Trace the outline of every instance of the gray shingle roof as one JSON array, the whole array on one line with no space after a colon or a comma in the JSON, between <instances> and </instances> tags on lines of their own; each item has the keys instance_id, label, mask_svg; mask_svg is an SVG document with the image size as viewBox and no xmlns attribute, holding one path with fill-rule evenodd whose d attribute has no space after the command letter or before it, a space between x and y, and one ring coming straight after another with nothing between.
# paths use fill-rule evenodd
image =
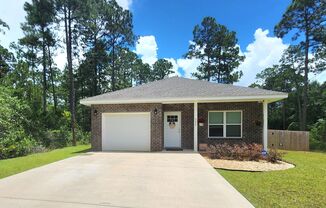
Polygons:
<instances>
[{"instance_id":1,"label":"gray shingle roof","mask_svg":"<svg viewBox=\"0 0 326 208\"><path fill-rule=\"evenodd\" d=\"M228 84L221 84L200 80L189 79L180 77L173 77L160 80L137 86L107 93L81 100L81 104L89 105L99 103L112 103L145 102L153 101L162 102L172 101L191 100L215 100L224 99L222 100L235 99L254 98L258 100L260 99L271 98L279 100L288 97L286 93L261 89L237 86Z\"/></svg>"}]
</instances>

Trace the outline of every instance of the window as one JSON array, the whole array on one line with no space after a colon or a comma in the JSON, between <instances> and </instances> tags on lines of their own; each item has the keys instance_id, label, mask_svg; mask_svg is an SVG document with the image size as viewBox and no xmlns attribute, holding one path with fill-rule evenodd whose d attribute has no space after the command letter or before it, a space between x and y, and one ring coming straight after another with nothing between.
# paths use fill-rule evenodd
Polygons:
<instances>
[{"instance_id":1,"label":"window","mask_svg":"<svg viewBox=\"0 0 326 208\"><path fill-rule=\"evenodd\" d=\"M178 122L178 116L176 115L168 115L167 118L167 122L171 123L172 122Z\"/></svg>"},{"instance_id":2,"label":"window","mask_svg":"<svg viewBox=\"0 0 326 208\"><path fill-rule=\"evenodd\" d=\"M224 119L223 112L210 112L209 117L209 132L210 137L223 137L224 133L224 127L223 129Z\"/></svg>"},{"instance_id":3,"label":"window","mask_svg":"<svg viewBox=\"0 0 326 208\"><path fill-rule=\"evenodd\" d=\"M208 111L209 122L208 133L209 137L214 138L227 138L229 137L234 138L238 138L242 137L242 112L240 111L210 111L209 113Z\"/></svg>"},{"instance_id":4,"label":"window","mask_svg":"<svg viewBox=\"0 0 326 208\"><path fill-rule=\"evenodd\" d=\"M226 116L226 137L241 137L241 112L225 112Z\"/></svg>"}]
</instances>

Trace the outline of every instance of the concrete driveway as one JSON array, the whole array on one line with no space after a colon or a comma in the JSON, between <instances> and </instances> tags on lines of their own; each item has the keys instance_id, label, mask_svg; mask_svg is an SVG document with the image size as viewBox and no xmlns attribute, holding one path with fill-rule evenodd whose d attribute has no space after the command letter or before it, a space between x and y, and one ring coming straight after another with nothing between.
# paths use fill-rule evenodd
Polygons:
<instances>
[{"instance_id":1,"label":"concrete driveway","mask_svg":"<svg viewBox=\"0 0 326 208\"><path fill-rule=\"evenodd\" d=\"M0 180L0 206L8 208L27 208L31 207L36 208L44 207L59 208L84 208L105 207L126 208L185 207L190 208L215 207L252 207L252 205L221 176L198 154L194 153L103 153L88 153L34 169L9 177Z\"/></svg>"}]
</instances>

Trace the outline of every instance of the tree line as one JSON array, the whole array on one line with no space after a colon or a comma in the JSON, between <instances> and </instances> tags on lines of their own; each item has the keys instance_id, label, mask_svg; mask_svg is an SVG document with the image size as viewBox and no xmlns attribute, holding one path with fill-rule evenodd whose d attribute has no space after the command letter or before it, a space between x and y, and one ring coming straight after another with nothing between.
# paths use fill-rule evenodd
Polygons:
<instances>
[{"instance_id":1,"label":"tree line","mask_svg":"<svg viewBox=\"0 0 326 208\"><path fill-rule=\"evenodd\" d=\"M24 9L26 13L25 21L21 25L24 36L16 42L10 44L9 50L0 45L0 66L1 102L6 103L12 98L11 105L1 105L1 110L5 116L0 117L0 158L7 157L2 155L10 155L10 152L16 152L19 156L20 146L45 146L53 145L54 147L69 144L76 145L77 141L86 139L90 130L90 116L89 109L78 104L80 99L164 78L172 73L172 63L164 59L159 59L152 65L144 63L131 49L134 45L137 38L133 31L133 17L131 12L120 7L115 0L33 0L24 4ZM63 49L66 55L65 60L66 64L64 68L60 69L55 59L58 53L63 53ZM0 32L4 33L11 28L0 19ZM25 109L19 112L12 109ZM29 151L21 147L22 151ZM17 123L11 123L14 119ZM22 141L28 142L23 145Z\"/></svg>"},{"instance_id":2,"label":"tree line","mask_svg":"<svg viewBox=\"0 0 326 208\"><path fill-rule=\"evenodd\" d=\"M263 70L261 73L257 74L258 81L251 86L286 92L290 97L280 102L270 104L269 127L275 129L303 130L309 130L311 133L311 146L317 145L326 150L326 82L320 83L317 81L312 81L308 78L313 74L319 74L325 71L326 63L326 2L322 0L293 0L283 15L279 23L275 26L274 31L275 35L282 38L286 36L291 37L292 43L284 52L281 59L278 64Z\"/></svg>"},{"instance_id":3,"label":"tree line","mask_svg":"<svg viewBox=\"0 0 326 208\"><path fill-rule=\"evenodd\" d=\"M295 32L291 40L297 40L301 37L299 44L290 46L285 53L281 62L286 67L293 68L296 73L301 76L303 85L302 93L302 103L298 104L301 110L298 111L301 131L306 129L307 117L308 97L309 79L308 77L310 72L320 72L324 70L325 64L324 60L319 58L322 52L326 52L322 48L325 47L325 40L326 36L325 25L326 5L324 1L320 0L307 0L305 1L294 1L285 12L279 24L275 26L275 34L279 37L283 37L291 31ZM294 77L294 82L301 78L299 77ZM312 55L309 57L309 52ZM301 90L298 87L297 90Z\"/></svg>"}]
</instances>

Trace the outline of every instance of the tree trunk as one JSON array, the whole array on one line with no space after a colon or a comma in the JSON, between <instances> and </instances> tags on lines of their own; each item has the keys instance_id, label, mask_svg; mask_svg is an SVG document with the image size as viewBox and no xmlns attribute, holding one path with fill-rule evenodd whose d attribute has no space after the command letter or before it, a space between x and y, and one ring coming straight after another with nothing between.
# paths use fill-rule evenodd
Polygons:
<instances>
[{"instance_id":1,"label":"tree trunk","mask_svg":"<svg viewBox=\"0 0 326 208\"><path fill-rule=\"evenodd\" d=\"M54 106L54 111L56 114L57 110L57 98L55 90L54 79L54 74L52 66L51 54L50 47L48 44L48 51L49 65L50 77L51 79L52 91Z\"/></svg>"},{"instance_id":2,"label":"tree trunk","mask_svg":"<svg viewBox=\"0 0 326 208\"><path fill-rule=\"evenodd\" d=\"M286 109L285 102L283 99L282 104L282 129L285 130L286 128L286 118L285 120L286 116Z\"/></svg>"},{"instance_id":3,"label":"tree trunk","mask_svg":"<svg viewBox=\"0 0 326 208\"><path fill-rule=\"evenodd\" d=\"M46 67L46 52L45 37L45 33L44 28L40 29L42 30L42 57L43 73L43 104L42 102L43 106L43 112L45 115L46 111L46 94L47 82L46 77L47 79L46 72L47 74Z\"/></svg>"},{"instance_id":4,"label":"tree trunk","mask_svg":"<svg viewBox=\"0 0 326 208\"><path fill-rule=\"evenodd\" d=\"M296 89L296 94L295 94L297 102L298 117L299 121L299 127L301 127L302 123L302 115L301 102L300 97L301 99L300 93L300 89L299 91L300 86L296 79L294 81ZM293 65L293 70L295 67L293 63ZM299 74L297 75L300 75L300 71Z\"/></svg>"},{"instance_id":5,"label":"tree trunk","mask_svg":"<svg viewBox=\"0 0 326 208\"><path fill-rule=\"evenodd\" d=\"M207 80L208 81L210 81L211 75L211 70L210 72L211 68L210 63L210 59L208 55L207 63L208 67L207 72L207 77L208 75Z\"/></svg>"},{"instance_id":6,"label":"tree trunk","mask_svg":"<svg viewBox=\"0 0 326 208\"><path fill-rule=\"evenodd\" d=\"M34 101L36 97L35 94L36 79L35 72L35 61L34 59L35 58L31 59L31 65L32 75L33 91L32 96L33 94L33 96ZM32 54L34 54L34 49L32 46Z\"/></svg>"},{"instance_id":7,"label":"tree trunk","mask_svg":"<svg viewBox=\"0 0 326 208\"><path fill-rule=\"evenodd\" d=\"M307 13L306 13L304 18L306 23L305 40L305 52L304 71L304 80L303 95L302 114L302 122L300 126L300 130L304 131L305 129L306 131L307 110L308 96L308 83L309 63L309 49L310 45L309 38L309 30Z\"/></svg>"},{"instance_id":8,"label":"tree trunk","mask_svg":"<svg viewBox=\"0 0 326 208\"><path fill-rule=\"evenodd\" d=\"M115 76L115 45L113 41L112 48L112 74L111 79L112 91L115 91L116 89L116 85L115 81L116 83Z\"/></svg>"},{"instance_id":9,"label":"tree trunk","mask_svg":"<svg viewBox=\"0 0 326 208\"><path fill-rule=\"evenodd\" d=\"M99 84L100 84L99 80L99 76L97 64L97 57L93 57L95 59L94 68L94 73L93 92L93 96L98 95L99 89L100 89ZM97 52L97 40L95 35L94 37L94 42L95 52ZM91 55L93 56L93 54Z\"/></svg>"},{"instance_id":10,"label":"tree trunk","mask_svg":"<svg viewBox=\"0 0 326 208\"><path fill-rule=\"evenodd\" d=\"M72 42L71 19L71 9L69 4L67 9L67 5L65 5L64 8L65 33L66 39L66 47L67 57L68 69L69 85L70 83L69 98L71 117L71 124L72 138L72 142L73 146L76 146L75 127L75 104L74 81L72 65Z\"/></svg>"}]
</instances>

